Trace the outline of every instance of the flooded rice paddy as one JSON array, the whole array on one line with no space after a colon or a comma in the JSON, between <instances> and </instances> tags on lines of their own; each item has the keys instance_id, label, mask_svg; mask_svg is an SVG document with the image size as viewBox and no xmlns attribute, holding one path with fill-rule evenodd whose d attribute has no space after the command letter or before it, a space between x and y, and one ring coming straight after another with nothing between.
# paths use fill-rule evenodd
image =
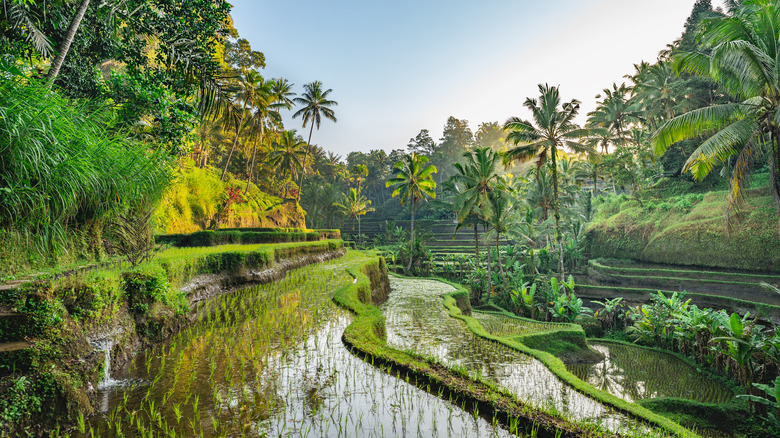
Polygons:
<instances>
[{"instance_id":1,"label":"flooded rice paddy","mask_svg":"<svg viewBox=\"0 0 780 438\"><path fill-rule=\"evenodd\" d=\"M631 402L645 399L663 397L674 397L685 398L705 403L726 403L734 397L732 391L725 386L699 373L694 367L671 355L634 346L615 343L606 343L591 342L592 347L604 354L604 360L595 364L571 364L566 367L580 379L594 386Z\"/></svg>"},{"instance_id":2,"label":"flooded rice paddy","mask_svg":"<svg viewBox=\"0 0 780 438\"><path fill-rule=\"evenodd\" d=\"M387 342L392 347L431 357L447 366L462 369L472 376L485 379L514 394L522 401L553 412L558 412L568 419L600 425L612 431L627 432L641 430L645 427L622 414L602 405L564 384L542 363L531 357L503 345L478 337L471 332L462 321L450 317L443 305L441 296L454 290L452 286L432 280L391 278L392 292L389 299L382 307L386 320ZM487 315L486 319L494 321L498 318L516 321L502 316Z\"/></svg>"},{"instance_id":3,"label":"flooded rice paddy","mask_svg":"<svg viewBox=\"0 0 780 438\"><path fill-rule=\"evenodd\" d=\"M508 432L452 403L372 366L349 352L340 339L352 317L331 302L332 291L353 281L343 269L363 256L350 252L345 258L293 271L281 282L252 288L214 299L199 309L200 321L159 347L142 354L126 369L114 377L123 383L100 391L98 395L104 412L81 423L74 436L148 436L261 437L284 436L307 437L505 437Z\"/></svg>"}]
</instances>

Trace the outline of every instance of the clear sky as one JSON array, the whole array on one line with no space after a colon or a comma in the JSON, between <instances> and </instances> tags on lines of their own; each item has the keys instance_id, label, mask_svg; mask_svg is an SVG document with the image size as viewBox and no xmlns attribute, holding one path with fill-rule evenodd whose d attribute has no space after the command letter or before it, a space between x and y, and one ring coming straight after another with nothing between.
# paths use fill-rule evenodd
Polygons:
<instances>
[{"instance_id":1,"label":"clear sky","mask_svg":"<svg viewBox=\"0 0 780 438\"><path fill-rule=\"evenodd\" d=\"M537 83L559 84L564 100L576 98L582 102L580 123L595 106L595 95L634 71L633 65L643 60L654 62L659 51L680 36L695 0L274 0L233 0L233 16L238 32L267 57L264 77L286 77L300 94L303 84L318 80L334 90L330 96L340 104L335 109L339 123L323 120L320 130L313 134L312 143L345 156L349 151L403 148L422 129L428 129L437 141L449 115L468 120L473 131L482 121L504 122L509 116L529 117L522 104L526 97L538 97ZM301 119L291 119L292 112L285 114L285 128L301 130Z\"/></svg>"}]
</instances>

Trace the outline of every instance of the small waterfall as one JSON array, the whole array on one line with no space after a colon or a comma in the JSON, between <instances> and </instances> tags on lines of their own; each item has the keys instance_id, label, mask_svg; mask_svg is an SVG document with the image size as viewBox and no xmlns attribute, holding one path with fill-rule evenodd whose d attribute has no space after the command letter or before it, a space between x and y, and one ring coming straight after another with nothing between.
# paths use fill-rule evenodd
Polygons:
<instances>
[{"instance_id":1,"label":"small waterfall","mask_svg":"<svg viewBox=\"0 0 780 438\"><path fill-rule=\"evenodd\" d=\"M104 369L104 376L98 386L98 389L104 389L120 385L122 381L113 379L110 374L111 368L111 350L114 344L112 339L109 338L89 343L97 350L103 352L105 356Z\"/></svg>"}]
</instances>

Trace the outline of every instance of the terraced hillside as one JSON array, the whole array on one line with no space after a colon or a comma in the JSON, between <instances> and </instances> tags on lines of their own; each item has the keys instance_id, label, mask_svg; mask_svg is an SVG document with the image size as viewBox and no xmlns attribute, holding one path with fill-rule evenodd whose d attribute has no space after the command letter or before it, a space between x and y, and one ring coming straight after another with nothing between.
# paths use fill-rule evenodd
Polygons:
<instances>
[{"instance_id":1,"label":"terraced hillside","mask_svg":"<svg viewBox=\"0 0 780 438\"><path fill-rule=\"evenodd\" d=\"M709 307L743 314L749 312L775 322L780 321L780 294L759 284L763 282L776 285L780 283L780 273L748 273L732 270L720 270L634 262L625 260L605 259L590 260L586 275L578 276L576 289L577 295L585 299L600 300L623 296L625 301L632 304L639 304L649 301L651 296L659 291L669 294L676 292L685 292L687 298L700 307Z\"/></svg>"},{"instance_id":2,"label":"terraced hillside","mask_svg":"<svg viewBox=\"0 0 780 438\"><path fill-rule=\"evenodd\" d=\"M415 220L415 229L429 230L432 234L431 239L427 244L433 254L474 254L474 230L466 227L456 231L457 224L452 220ZM388 222L392 225L393 221L375 220L362 220L360 230L367 238L371 240L386 233ZM346 237L356 234L358 229L357 224L347 221L341 229L342 235ZM410 221L395 221L394 226L408 230L410 226ZM486 247L485 235L480 228L479 233L480 247ZM498 241L502 246L508 243L505 237ZM494 239L490 244L495 245Z\"/></svg>"}]
</instances>

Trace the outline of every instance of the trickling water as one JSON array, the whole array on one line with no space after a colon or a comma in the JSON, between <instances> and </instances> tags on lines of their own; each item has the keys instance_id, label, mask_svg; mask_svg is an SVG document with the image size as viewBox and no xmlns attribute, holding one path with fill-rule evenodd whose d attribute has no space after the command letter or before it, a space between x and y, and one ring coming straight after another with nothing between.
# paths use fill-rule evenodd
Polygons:
<instances>
[{"instance_id":1,"label":"trickling water","mask_svg":"<svg viewBox=\"0 0 780 438\"><path fill-rule=\"evenodd\" d=\"M111 350L115 343L112 339L109 338L98 341L91 342L92 347L99 351L103 352L105 357L104 366L104 374L103 378L99 384L97 389L105 389L120 385L124 382L112 378L111 373Z\"/></svg>"}]
</instances>

